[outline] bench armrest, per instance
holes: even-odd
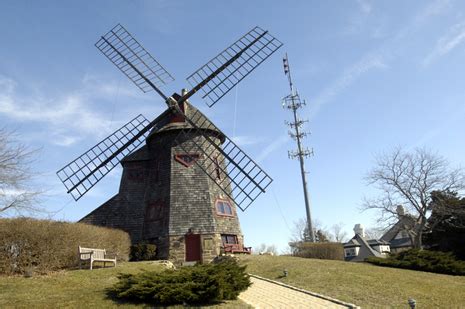
[[[85,254],[87,255],[87,254],[91,255],[95,253],[92,251],[89,252],[80,252],[79,255],[81,256]]]

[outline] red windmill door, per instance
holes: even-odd
[[[200,234],[187,234],[185,237],[186,258],[186,262],[195,261],[200,261],[201,259],[201,247]]]

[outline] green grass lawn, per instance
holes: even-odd
[[[355,263],[340,261],[309,259],[285,256],[242,256],[241,263],[247,264],[249,273],[278,281],[358,305],[363,308],[388,307],[395,307],[408,308],[407,301],[410,296],[417,301],[417,308],[465,308],[465,276],[454,276],[376,266],[365,263]],[[282,278],[283,269],[288,269],[288,277]]]
[[[248,272],[352,303],[366,308],[383,307],[395,307],[408,308],[407,301],[410,296],[417,300],[418,308],[465,308],[465,277],[453,276],[375,266],[370,264],[338,261],[307,259],[283,256],[241,256],[241,262],[248,265]],[[145,270],[162,270],[161,266],[150,262],[133,262],[120,264],[115,268],[63,271],[44,276],[35,276],[31,278],[17,277],[0,277],[0,308],[22,308],[29,307],[36,308],[65,307],[72,308],[83,307],[100,308],[123,307],[144,307],[144,305],[128,304],[119,304],[106,297],[105,289],[117,282],[117,273],[135,273]],[[242,308],[248,306],[238,300],[223,303],[212,307],[231,308]],[[283,269],[288,269],[289,275],[285,278],[281,278]]]
[[[129,303],[119,304],[111,299],[107,299],[105,289],[113,285],[117,280],[117,273],[135,273],[145,270],[158,271],[164,269],[160,266],[151,262],[132,262],[130,263],[121,263],[115,268],[111,268],[88,270],[77,270],[63,271],[44,276],[36,276],[29,278],[19,277],[10,277],[0,276],[0,308],[62,308],[66,307],[71,308],[104,308],[121,307],[125,308],[136,307],[147,307],[147,305],[127,304]],[[232,308],[242,308],[248,306],[242,302],[238,300],[236,301],[230,301],[211,307]],[[176,306],[182,309],[183,306]]]

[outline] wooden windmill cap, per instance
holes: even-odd
[[[161,119],[157,125],[152,129],[147,139],[148,140],[160,134],[176,130],[187,129],[191,129],[193,128],[185,119],[183,115],[176,114],[167,110],[165,117]],[[183,101],[179,106],[181,110],[187,117],[195,122],[200,129],[211,132],[220,139],[223,144],[225,138],[224,134],[203,114],[195,107],[188,102],[190,101]],[[175,92],[172,96],[177,101],[181,96]]]

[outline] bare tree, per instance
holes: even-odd
[[[371,227],[367,227],[369,228],[365,228],[365,235],[367,239],[379,239],[384,235],[385,231],[383,228]]]
[[[17,142],[15,134],[4,129],[0,129],[0,216],[8,214],[20,215],[31,214],[43,211],[38,202],[38,197],[40,192],[31,188],[30,184],[33,173],[30,167],[37,151],[33,150],[22,144]]]
[[[273,244],[272,245],[268,245],[264,243],[261,244],[261,245],[255,248],[254,249],[254,253],[257,254],[268,253],[272,253],[273,255],[277,255],[278,253],[277,247]]]
[[[415,248],[422,248],[422,235],[428,218],[431,213],[431,191],[459,191],[465,188],[463,170],[459,168],[450,168],[449,163],[442,157],[425,149],[418,149],[408,152],[399,147],[395,149],[390,153],[381,155],[376,158],[376,165],[366,176],[367,183],[375,186],[381,193],[378,198],[370,199],[365,198],[363,210],[371,209],[378,210],[380,215],[378,222],[392,224],[397,217],[396,209],[398,205],[403,205],[409,215],[413,216],[415,222],[413,228],[407,230]]]
[[[335,242],[344,242],[347,237],[347,232],[343,230],[345,225],[343,222],[339,222],[339,223],[333,225],[331,228],[332,235],[331,235]]]
[[[309,241],[310,237],[309,237],[307,221],[305,218],[301,218],[295,222],[293,227],[290,241],[291,243],[304,242]],[[323,227],[321,222],[317,219],[312,221],[312,225],[314,229],[315,239],[316,237],[316,242],[328,241],[331,237],[329,232]]]

